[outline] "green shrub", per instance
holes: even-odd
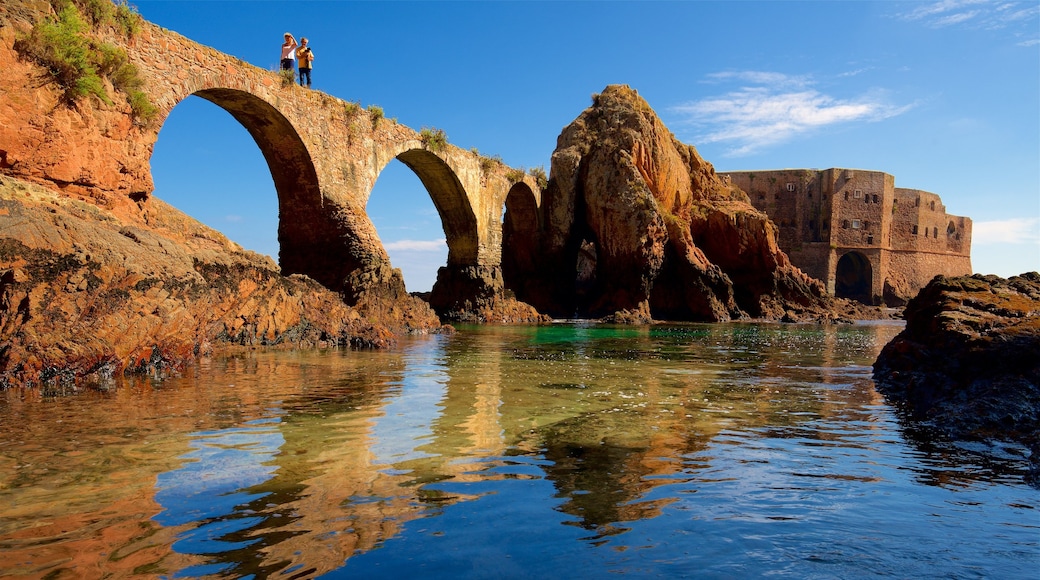
[[[284,88],[288,88],[294,86],[296,82],[296,75],[294,69],[279,69],[279,75],[281,79],[281,86]]]
[[[507,171],[505,175],[507,179],[512,183],[517,183],[523,180],[526,174],[526,170],[522,167],[518,168],[511,168]]]
[[[82,13],[95,27],[110,23],[114,15],[115,7],[111,0],[76,0],[75,4],[78,4]]]
[[[480,155],[480,166],[482,171],[485,175],[489,175],[496,167],[496,166],[504,164],[500,156],[494,156]]]
[[[107,104],[112,104],[102,79],[107,76],[115,89],[126,94],[132,113],[140,121],[149,122],[158,110],[149,102],[146,94],[139,90],[144,84],[137,69],[122,48],[95,40],[90,35],[91,30],[77,6],[82,6],[89,20],[97,26],[108,22],[120,13],[119,8],[108,0],[54,0],[57,16],[47,18],[37,24],[28,36],[15,42],[16,50],[48,69],[64,90],[63,98],[70,104],[80,97],[92,95]]]
[[[377,105],[371,105],[367,108],[372,124],[373,129],[378,126],[380,120],[384,119],[384,112],[383,108]]]
[[[424,148],[430,151],[435,152],[442,151],[448,144],[446,133],[441,129],[423,127],[420,132],[420,137]]]
[[[116,0],[115,21],[126,37],[132,37],[138,34],[141,28],[143,19],[133,6],[129,5],[125,0]]]
[[[548,180],[544,167],[539,166],[534,168],[531,168],[528,172],[535,180],[539,188],[543,190],[547,188]]]
[[[133,90],[128,95],[128,101],[135,117],[142,124],[148,124],[154,119],[159,110],[151,103],[146,94],[139,90]]]
[[[89,29],[75,5],[69,4],[62,8],[56,17],[49,17],[38,23],[27,37],[16,42],[15,49],[48,69],[65,91],[64,97],[69,103],[80,97],[92,94],[107,103],[111,103],[105,91],[96,65],[90,39],[85,35]]]
[[[361,109],[361,104],[358,102],[349,101],[344,103],[344,113],[349,117],[351,117],[358,113]]]

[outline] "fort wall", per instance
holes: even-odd
[[[794,264],[808,274],[821,280],[833,294],[870,303],[900,304],[914,295],[936,275],[958,276],[971,274],[970,249],[972,224],[970,218],[948,214],[939,196],[927,191],[895,187],[895,177],[884,172],[843,168],[824,169],[790,169],[720,173],[746,192],[754,206],[767,214],[780,230],[779,243]]]

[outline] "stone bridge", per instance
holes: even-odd
[[[498,161],[451,145],[425,142],[421,133],[352,103],[284,81],[279,73],[265,70],[146,22],[141,30],[130,39],[114,35],[107,40],[125,47],[145,82],[143,89],[160,113],[143,131],[148,145],[136,154],[150,155],[159,130],[173,108],[192,94],[222,107],[249,131],[268,163],[278,197],[279,215],[279,264],[284,274],[303,273],[354,302],[365,291],[390,284],[392,291],[403,291],[403,279],[390,268],[390,261],[364,208],[380,172],[395,158],[411,169],[425,186],[441,218],[448,248],[447,265],[439,271],[430,302],[439,310],[451,308],[455,300],[501,293],[502,222],[507,198],[535,207],[540,193],[536,181],[529,176],[516,180],[517,173]]]

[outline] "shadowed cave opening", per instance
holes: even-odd
[[[869,260],[862,254],[858,252],[848,252],[838,260],[835,277],[835,296],[858,301],[870,305],[874,303],[871,292],[872,284],[872,269]]]

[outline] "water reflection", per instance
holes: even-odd
[[[539,576],[571,568],[595,577],[613,572],[687,575],[693,565],[706,576],[780,574],[841,576],[864,567],[900,574],[921,570],[932,555],[970,548],[975,568],[992,570],[998,552],[1012,574],[1038,562],[1036,495],[1020,484],[1021,457],[981,468],[955,448],[908,445],[893,413],[872,387],[869,364],[898,326],[826,327],[733,324],[662,327],[551,326],[464,329],[455,336],[416,339],[391,352],[258,353],[204,362],[188,376],[158,384],[131,381],[112,391],[49,399],[30,391],[4,392],[0,412],[0,576],[151,574],[182,577],[432,576]],[[950,526],[965,529],[964,540],[929,539]],[[1013,547],[979,541],[996,529]],[[949,562],[931,570],[964,571]]]

